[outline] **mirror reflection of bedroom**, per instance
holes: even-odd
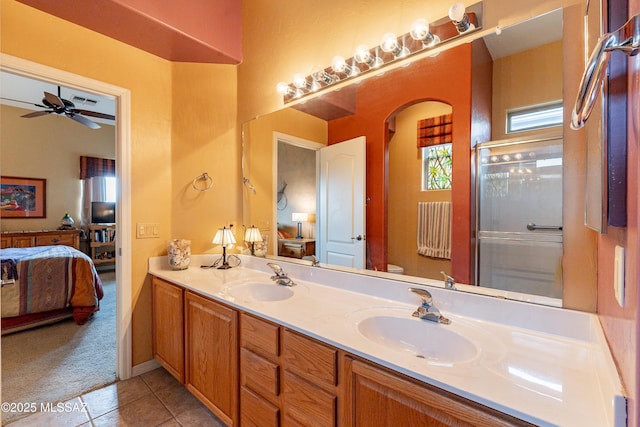
[[[116,381],[116,227],[115,100],[4,72],[0,76],[0,113],[2,117],[0,154],[2,174],[0,208],[2,287],[2,393],[5,401],[22,402],[57,402]],[[11,413],[4,413],[3,424],[12,421]]]

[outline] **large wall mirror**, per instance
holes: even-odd
[[[411,282],[442,278],[442,270],[462,283],[492,287],[517,298],[562,306],[562,225],[563,125],[555,123],[541,129],[508,133],[507,123],[513,112],[547,112],[549,105],[563,109],[563,11],[559,9],[503,29],[499,35],[492,32],[442,52],[434,57],[425,57],[407,66],[323,96],[252,120],[243,125],[243,225],[259,227],[269,242],[269,256],[278,256],[280,238],[296,238],[299,225],[293,219],[291,212],[317,209],[313,214],[319,213],[314,194],[296,194],[296,176],[306,176],[315,163],[299,150],[316,150],[356,136],[367,135],[366,210],[366,257],[363,268],[401,274],[393,277]],[[513,253],[508,245],[499,249],[497,254],[481,254],[477,238],[480,226],[481,178],[494,199],[504,198],[507,203],[486,212],[486,223],[494,224],[508,217],[503,210],[526,199],[531,209],[518,205],[519,211],[550,211],[556,216],[539,219],[523,218],[517,229],[491,229],[494,237],[506,232],[510,242],[532,232],[544,245],[526,253],[529,242],[520,239],[517,246],[518,254],[512,266],[487,263],[489,257],[502,258],[498,253]],[[452,116],[453,148],[449,159],[452,186],[424,191],[425,158],[417,143],[416,122],[446,115]],[[451,204],[450,256],[425,256],[417,253],[419,208],[421,204]],[[357,92],[352,111],[332,109],[330,99],[348,97]],[[315,222],[301,223],[304,239],[318,238],[316,225],[320,220],[316,214]],[[358,128],[358,123],[366,123],[368,110],[377,110],[375,130]],[[541,281],[539,265],[545,265],[544,278],[548,284],[538,289],[522,283]],[[395,101],[385,90],[413,93]],[[527,276],[524,280],[511,280],[510,276],[524,269]],[[361,95],[364,91],[381,93],[377,99]],[[481,165],[484,160],[496,163],[490,171]],[[487,283],[481,283],[478,272],[483,267]],[[409,82],[417,76],[422,82],[413,86]],[[305,191],[315,191],[305,178]],[[549,259],[548,245],[553,246],[554,256]],[[555,187],[554,196],[545,191]],[[448,86],[453,95],[441,89]],[[288,143],[296,149],[282,148]],[[581,31],[579,19],[575,31]],[[385,105],[383,98],[395,104]]]

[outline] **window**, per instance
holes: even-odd
[[[110,202],[116,202],[116,178],[114,177],[103,177],[104,181],[105,191],[105,200],[103,201]]]
[[[435,145],[422,148],[422,160],[423,166],[422,171],[422,190],[438,190],[451,188],[452,168],[452,143]]]
[[[533,130],[562,125],[563,121],[563,110],[562,101],[558,101],[553,103],[528,107],[507,111],[507,133],[512,133]]]

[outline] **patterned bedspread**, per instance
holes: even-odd
[[[65,308],[73,307],[75,322],[84,323],[90,314],[98,309],[100,300],[103,296],[102,284],[91,259],[83,253],[69,246],[58,245],[27,248],[10,248],[0,250],[0,255],[3,285],[1,299],[2,318],[21,316]]]

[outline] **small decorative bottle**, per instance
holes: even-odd
[[[61,220],[61,228],[72,228],[72,227],[74,224],[74,219],[66,212],[62,219]]]

